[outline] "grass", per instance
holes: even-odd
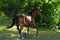
[[[30,29],[29,39],[27,36],[26,38],[26,34],[25,34],[27,30],[25,27],[22,32],[23,32],[24,38],[23,40],[60,40],[60,30],[54,31],[41,31],[40,29],[39,34],[38,36],[35,35],[36,31],[35,33],[36,30],[34,29]],[[14,27],[10,29],[4,30],[5,28],[4,27],[0,27],[0,40],[22,40],[20,39],[19,39],[19,35],[17,30],[16,27]]]

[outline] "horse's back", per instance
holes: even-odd
[[[31,19],[33,18],[29,15],[20,14],[16,16],[18,16],[18,21],[19,25],[30,25],[31,24],[33,19]]]

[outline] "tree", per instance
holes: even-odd
[[[4,12],[2,13],[4,14],[8,17],[10,18],[17,14],[22,13],[20,14],[25,13],[23,14],[28,13],[33,9],[31,8],[36,8],[36,7],[44,11],[40,12],[42,13],[43,17],[40,18],[40,22],[38,23],[39,25],[39,27],[43,27],[48,28],[53,27],[54,29],[59,22],[60,18],[60,0],[37,0],[39,1],[35,0],[0,0],[0,12]],[[37,18],[39,21],[38,17]]]

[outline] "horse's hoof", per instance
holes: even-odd
[[[20,39],[24,39],[24,37],[20,37]]]

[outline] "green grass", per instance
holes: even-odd
[[[41,31],[40,29],[39,34],[38,36],[35,35],[36,31],[35,29],[30,29],[29,39],[28,36],[27,38],[25,34],[27,30],[25,27],[22,32],[23,32],[24,38],[23,40],[60,40],[60,30],[58,31],[43,31],[45,30]],[[16,28],[17,27],[14,27],[10,29],[4,30],[5,28],[4,27],[0,27],[0,40],[22,40],[20,39],[19,38],[19,34]]]

